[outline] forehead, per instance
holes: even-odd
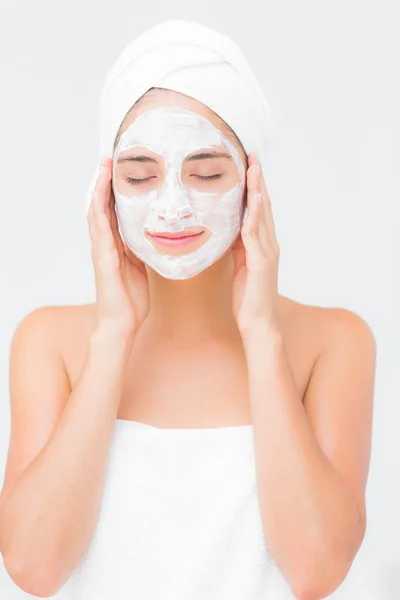
[[[150,108],[142,112],[130,123],[121,136],[115,152],[116,156],[136,146],[143,146],[168,158],[180,159],[194,151],[201,148],[222,147],[237,161],[241,159],[233,144],[226,138],[222,131],[215,126],[204,116],[185,108],[178,106],[164,106],[162,107]]]

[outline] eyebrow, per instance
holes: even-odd
[[[136,156],[128,156],[120,158],[118,158],[117,163],[122,163],[130,161],[144,162],[148,162],[157,163],[159,162],[155,159],[149,156],[145,155],[140,155]]]
[[[226,158],[232,160],[232,156],[228,153],[216,151],[210,152],[203,152],[195,154],[184,160],[192,161],[197,160],[215,158]],[[136,156],[129,156],[118,158],[117,163],[122,163],[130,161],[142,162],[146,162],[159,163],[156,159],[146,155],[138,155]]]
[[[215,151],[211,151],[213,152],[203,152],[195,154],[191,156],[187,159],[188,161],[205,159],[214,158],[221,158],[219,157],[225,158],[232,159],[232,156],[230,154],[223,152]]]

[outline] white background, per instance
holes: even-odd
[[[359,313],[372,327],[379,345],[372,455],[367,491],[368,530],[356,563],[360,563],[376,600],[392,600],[400,598],[400,368],[399,212],[399,134],[399,2],[384,0],[276,0],[257,2],[250,0],[233,5],[232,0],[125,2],[26,0],[1,1],[0,30],[1,100],[1,183],[0,256],[2,273],[0,324],[0,468],[3,475],[9,436],[8,361],[10,339],[17,324],[30,310],[43,305],[83,303],[95,298],[83,199],[97,160],[97,114],[99,94],[107,71],[128,42],[145,29],[167,18],[196,20],[230,35],[245,52],[270,101],[275,127],[266,176],[281,250],[279,292],[299,301],[318,305],[341,306]],[[0,564],[0,597],[11,600],[29,597],[17,588]]]

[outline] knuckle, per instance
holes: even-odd
[[[252,226],[249,231],[249,234],[251,238],[256,239],[258,236],[258,232],[255,226]]]

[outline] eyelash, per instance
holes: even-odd
[[[151,180],[151,177],[150,177],[143,179],[135,179],[127,177],[126,180],[130,183],[134,185],[140,185],[141,183],[145,183]],[[204,176],[196,175],[197,178],[203,181],[209,181],[218,179],[223,175],[219,174],[215,174],[217,175],[208,176]]]

